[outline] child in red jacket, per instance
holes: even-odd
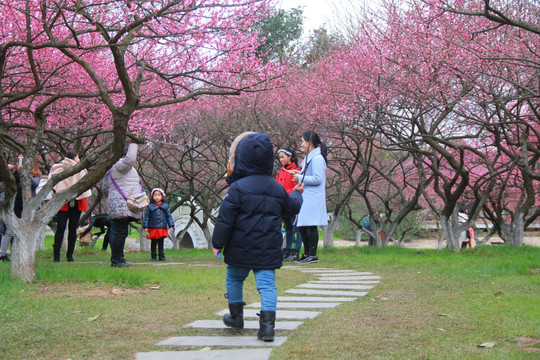
[[[296,156],[293,150],[287,147],[285,147],[278,150],[278,156],[282,167],[277,173],[276,178],[277,182],[281,184],[290,195],[296,185],[292,176],[296,173],[298,173],[302,170],[296,165],[297,161]],[[284,217],[282,218],[286,233],[286,244],[283,250],[283,261],[295,261],[299,259],[299,254],[302,244],[302,239],[300,233],[298,232],[294,223],[296,217]],[[295,245],[293,250],[292,248],[293,240]]]

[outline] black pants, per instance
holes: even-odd
[[[302,226],[297,228],[301,235],[304,247],[304,253],[308,256],[316,256],[317,254],[318,241],[319,241],[318,226]]]
[[[111,247],[111,262],[122,262],[124,258],[124,248],[129,229],[129,224],[133,219],[112,219],[114,229],[114,233],[112,242]]]
[[[165,258],[164,253],[164,238],[159,238],[161,239],[151,239],[151,255],[152,259],[156,259],[156,248],[157,246],[159,257],[159,259],[163,259]]]
[[[112,242],[114,234],[114,225],[113,221],[111,221],[107,229],[104,237],[102,246],[102,250],[107,250],[109,244],[111,244],[111,250],[112,248]]]
[[[75,246],[77,235],[76,231],[77,231],[79,219],[80,219],[81,211],[77,209],[79,208],[76,200],[73,207],[69,206],[67,211],[59,211],[57,214],[57,227],[55,235],[53,249],[55,258],[59,258],[62,244],[66,227],[69,220],[68,233],[68,246],[66,256],[68,259],[72,258]]]

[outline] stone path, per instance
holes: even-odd
[[[296,329],[303,324],[303,320],[316,318],[323,311],[334,308],[344,302],[350,302],[366,295],[368,292],[356,290],[368,290],[372,288],[379,282],[380,278],[368,272],[360,272],[349,270],[340,270],[324,268],[314,268],[303,266],[287,266],[282,269],[296,270],[311,274],[318,279],[285,291],[286,294],[292,294],[296,296],[278,296],[275,328],[276,332],[274,342],[264,342],[259,340],[254,336],[235,336],[235,331],[231,331],[231,336],[182,336],[174,337],[158,342],[157,346],[178,347],[202,347],[202,350],[185,350],[145,352],[136,354],[136,360],[204,360],[208,359],[227,360],[268,360],[273,347],[280,346],[287,341],[287,336],[277,336]],[[216,313],[216,319],[210,319],[198,320],[184,326],[189,328],[208,329],[227,329],[222,320],[222,316],[230,311],[226,309]],[[244,311],[244,329],[259,330],[259,323],[257,313],[260,309],[261,303],[246,304]],[[224,346],[228,349],[218,349]]]

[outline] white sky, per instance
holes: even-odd
[[[306,35],[311,31],[325,25],[326,28],[330,29],[339,22],[339,14],[346,14],[349,12],[346,10],[364,3],[372,4],[377,2],[377,0],[281,0],[277,2],[279,3],[283,9],[289,9],[301,6],[303,8],[304,20],[304,31]]]
[[[304,27],[306,32],[311,31],[318,28],[331,19],[328,15],[332,15],[332,4],[333,0],[281,0],[281,7],[285,9],[295,8],[301,6],[303,7],[304,15]]]

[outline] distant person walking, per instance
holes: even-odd
[[[130,210],[127,203],[127,199],[133,195],[141,193],[143,189],[138,172],[135,168],[135,164],[137,159],[138,145],[132,142],[127,148],[124,156],[115,163],[108,173],[110,183],[106,202],[109,215],[113,223],[114,234],[111,246],[111,267],[127,267],[132,265],[126,262],[124,255],[125,242],[128,234],[130,221],[140,221],[143,216],[143,211],[134,212]]]
[[[296,261],[299,264],[315,263],[319,261],[317,254],[318,240],[319,242],[318,226],[325,226],[328,224],[327,217],[325,187],[327,160],[327,147],[321,140],[318,134],[313,131],[307,131],[303,133],[301,140],[301,149],[307,154],[301,163],[302,173],[293,175],[294,182],[302,182],[304,185],[303,203],[300,211],[297,217],[297,226],[300,232],[304,246],[304,253],[300,259]]]
[[[468,209],[463,205],[459,205],[458,212],[458,224],[462,225],[466,223],[468,219]],[[468,233],[468,229],[467,229],[459,233],[459,239],[461,246],[461,248],[466,248],[468,243],[469,243],[469,238],[467,237]]]
[[[168,204],[164,202],[165,192],[160,188],[156,188],[151,191],[151,202],[146,210],[143,225],[144,230],[148,234],[147,237],[151,242],[151,259],[154,261],[158,260],[156,253],[156,246],[158,249],[159,261],[166,261],[164,253],[164,239],[174,232],[174,222]]]
[[[87,190],[75,199],[64,205],[56,215],[57,223],[57,228],[55,234],[53,249],[54,262],[60,262],[60,252],[66,228],[68,225],[68,246],[66,256],[68,262],[74,262],[73,254],[77,237],[77,230],[81,212],[88,210],[87,198],[91,196],[91,190]],[[62,172],[76,165],[80,162],[79,155],[75,152],[70,151],[62,161],[52,166],[48,177],[49,179],[54,175]],[[54,190],[56,193],[70,189],[74,185],[87,174],[87,170],[84,169],[79,172],[61,181],[55,185]]]
[[[287,147],[285,147],[278,150],[278,154],[279,160],[282,166],[277,172],[276,179],[285,189],[289,195],[293,191],[296,185],[293,179],[293,175],[296,173],[300,173],[301,169],[297,165],[297,161],[296,156],[293,150]],[[283,250],[283,261],[294,261],[299,259],[298,255],[301,249],[302,243],[302,239],[294,223],[296,218],[297,217],[294,216],[290,217],[281,217],[286,231],[286,244]],[[294,241],[294,248],[292,247]]]

